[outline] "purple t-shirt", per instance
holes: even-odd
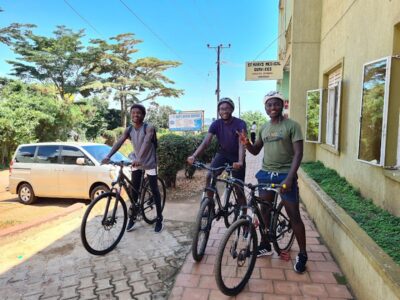
[[[238,161],[239,149],[239,145],[238,136],[236,132],[240,132],[244,129],[247,133],[246,124],[243,120],[233,117],[230,123],[226,123],[221,119],[214,121],[210,126],[208,132],[216,135],[218,142],[219,146],[217,152],[225,156],[229,159],[233,161]]]

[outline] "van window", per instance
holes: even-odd
[[[54,164],[58,163],[59,150],[59,146],[54,145],[50,146],[39,146],[38,152],[37,155],[36,162],[41,163]]]
[[[61,153],[61,163],[66,164],[73,165],[77,164],[76,163],[77,158],[85,158],[85,156],[82,151],[75,147],[67,146],[63,146]]]
[[[22,146],[24,147],[20,147],[16,155],[15,160],[16,162],[25,163],[33,163],[34,161],[34,155],[36,150],[36,146]]]

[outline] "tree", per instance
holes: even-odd
[[[251,126],[255,120],[258,129],[259,129],[261,125],[265,123],[267,121],[267,117],[259,111],[248,111],[241,114],[241,119],[245,121],[247,126],[248,133],[250,133],[250,130]]]
[[[24,36],[31,33],[30,29],[36,27],[35,25],[31,24],[30,24],[13,23],[6,27],[0,28],[0,43],[3,43],[7,45],[10,45],[18,40],[22,40]],[[3,10],[0,6],[0,12],[3,12]]]
[[[73,94],[77,92],[79,88],[87,82],[91,77],[90,72],[84,72],[89,60],[89,58],[82,44],[81,39],[84,35],[82,30],[75,32],[63,26],[58,26],[54,32],[54,37],[46,37],[29,33],[11,43],[12,50],[19,56],[16,61],[8,61],[13,67],[12,74],[23,79],[29,79],[37,80],[43,83],[50,83],[54,84],[60,96],[64,101],[68,101],[68,94]]]
[[[90,42],[97,46],[89,49],[92,59],[92,65],[90,70],[98,74],[97,80],[85,85],[83,88],[103,91],[113,96],[116,100],[120,102],[121,112],[121,126],[126,127],[127,118],[129,105],[155,99],[160,96],[169,97],[177,97],[183,94],[182,90],[172,88],[166,85],[174,84],[175,83],[162,73],[170,68],[179,66],[180,62],[170,61],[165,61],[152,57],[141,58],[133,61],[132,55],[137,52],[136,45],[143,41],[134,38],[134,34],[130,33],[125,33],[109,39],[114,43],[110,44],[103,40],[93,40]]]
[[[158,129],[162,128],[167,129],[169,128],[169,115],[175,113],[175,110],[170,106],[160,106],[160,105],[156,103],[152,103],[148,109],[147,110],[146,118],[148,122],[155,126]]]

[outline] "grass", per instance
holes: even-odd
[[[321,162],[302,163],[303,170],[340,206],[348,213],[369,236],[393,259],[396,263],[400,265],[400,253],[399,249],[400,241],[400,218],[392,215],[383,209],[375,205],[372,201],[361,196],[359,192],[348,183],[345,178],[339,176],[337,172],[324,166]]]

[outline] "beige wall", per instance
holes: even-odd
[[[391,55],[400,49],[399,27],[394,26],[400,22],[400,0],[387,0],[383,1],[365,0],[295,0],[292,9],[292,48],[290,60],[290,84],[289,88],[290,106],[289,116],[301,124],[304,133],[306,114],[306,91],[325,87],[324,74],[338,63],[342,62],[343,74],[341,108],[339,152],[335,151],[328,146],[305,143],[304,160],[320,160],[327,166],[336,170],[343,176],[367,198],[372,198],[375,203],[400,217],[400,178],[400,171],[386,171],[381,167],[371,165],[357,160],[359,131],[359,120],[361,104],[361,83],[364,64]],[[400,99],[400,84],[397,90],[393,88],[390,92],[390,116],[387,149],[387,165],[396,162]],[[392,75],[392,85],[400,81],[400,65]],[[396,30],[398,36],[393,36]]]

